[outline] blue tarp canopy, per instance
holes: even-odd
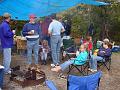
[[[94,0],[0,0],[0,16],[4,15],[2,14],[6,12],[7,12],[11,14],[12,15],[12,19],[16,19],[16,16],[18,20],[28,20],[28,15],[30,14],[34,14],[38,17],[48,16],[49,15],[53,13],[57,13],[68,9],[69,8],[77,5],[80,4],[97,5],[95,6],[104,5],[108,5],[108,3],[96,1]]]

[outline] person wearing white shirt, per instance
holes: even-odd
[[[51,17],[52,21],[49,26],[48,31],[49,36],[50,34],[51,46],[51,50],[52,54],[53,64],[56,65],[60,63],[60,53],[61,39],[61,32],[64,32],[65,30],[62,24],[60,23],[62,22],[57,21],[55,18],[55,16],[53,16]]]

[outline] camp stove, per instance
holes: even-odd
[[[15,82],[19,84],[23,87],[29,86],[33,86],[41,84],[45,81],[46,77],[44,72],[43,71],[39,71],[35,69],[28,68],[28,70],[27,71],[23,70],[23,71],[20,70],[20,66],[19,66],[12,68],[12,70],[10,80]]]

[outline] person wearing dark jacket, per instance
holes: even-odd
[[[5,73],[11,73],[10,65],[11,61],[11,49],[13,46],[13,40],[14,32],[12,32],[9,24],[11,16],[9,13],[4,13],[3,17],[4,19],[0,26],[0,31],[1,45],[3,49],[3,64],[5,68],[5,70],[4,68]]]
[[[104,60],[105,57],[105,59],[111,56],[111,48],[109,48],[109,43],[103,43],[103,45],[99,50],[97,54],[97,56],[93,56],[95,55],[91,56],[90,65],[90,71],[95,72],[93,71],[97,71],[97,61],[101,61]]]
[[[23,28],[22,34],[24,35],[22,36],[25,36],[27,40],[27,69],[32,63],[32,49],[34,53],[34,60],[35,58],[34,63],[36,66],[40,66],[38,64],[38,58],[39,44],[40,30],[39,26],[36,22],[35,24],[35,16],[36,15],[32,14],[29,16],[30,20],[29,23],[26,23]]]

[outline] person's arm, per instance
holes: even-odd
[[[53,30],[51,22],[48,29],[48,33],[51,37],[52,33],[52,28]]]
[[[27,29],[27,25],[25,24],[22,31],[23,36],[29,35],[28,34]]]
[[[61,23],[62,27],[61,25],[62,29],[61,30],[62,33],[66,31],[65,30],[62,24]]]
[[[88,51],[92,50],[93,47],[92,42],[89,42],[88,47]]]
[[[105,56],[111,56],[111,49],[108,48],[105,52]]]
[[[29,33],[27,29],[27,24],[25,24],[22,31],[23,36],[32,35],[33,35],[33,32],[29,31]]]
[[[9,26],[8,25],[4,25],[3,28],[3,33],[5,37],[13,37],[14,35],[15,34],[11,31]]]
[[[40,40],[41,42],[42,38],[42,32],[41,27],[42,26],[38,25],[38,32]]]

